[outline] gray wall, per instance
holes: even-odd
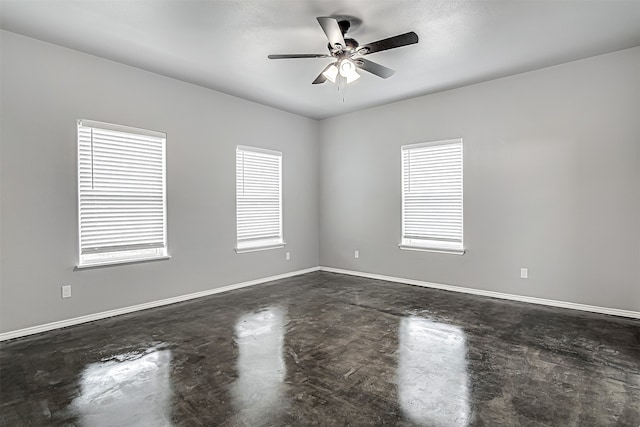
[[[320,265],[486,290],[614,308],[640,311],[640,48],[635,48],[332,118],[321,122]],[[460,137],[464,139],[464,193],[466,254],[462,256],[399,250],[401,227],[400,146],[404,144]],[[529,267],[529,280],[519,279],[520,267]],[[360,250],[360,259],[354,259],[353,251]]]
[[[495,291],[640,311],[640,47],[451,91],[418,98],[318,122],[92,56],[2,31],[0,50],[0,333],[321,265]],[[74,271],[77,260],[76,159],[75,121],[78,117],[164,131],[168,133],[168,229],[171,260]],[[400,237],[400,146],[407,143],[462,137],[465,144],[465,238],[467,253],[463,256],[404,251],[397,248]],[[261,146],[284,152],[284,225],[286,249],[235,255],[234,157],[236,144]],[[73,298],[61,300],[60,285],[72,284]],[[530,268],[530,280],[519,280],[519,267]],[[291,262],[284,259],[284,251],[292,252]],[[360,260],[352,258],[355,249],[360,250]]]
[[[1,102],[0,106],[1,214],[0,333],[55,321],[214,288],[318,265],[318,122],[116,63],[3,31],[1,35]],[[78,256],[77,239],[76,121],[83,118],[163,131],[167,133],[168,239],[171,260],[74,271]],[[283,151],[284,202],[284,229],[287,248],[237,255],[233,250],[235,243],[235,147],[238,143]],[[73,285],[73,298],[62,300],[59,287],[64,284]],[[285,261],[285,251],[291,251],[291,261]]]

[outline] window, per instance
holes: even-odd
[[[242,146],[238,146],[236,150],[236,202],[237,224],[237,252],[246,252],[280,247],[284,246],[282,227],[281,163],[283,155],[279,152]]]
[[[448,140],[402,146],[402,240],[400,247],[404,249],[425,250],[460,254],[464,254],[463,237],[463,148],[461,139]]]
[[[167,138],[164,133],[84,120],[78,120],[78,192],[79,214],[79,267],[128,262],[167,257],[166,227],[165,147]]]

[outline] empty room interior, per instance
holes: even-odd
[[[523,426],[640,426],[640,1],[197,0],[0,0],[0,426],[54,425],[103,426],[278,426],[282,425]]]

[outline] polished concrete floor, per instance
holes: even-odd
[[[0,425],[170,426],[351,425],[502,426],[640,426],[640,323],[633,320],[491,299],[337,274],[318,272],[187,302],[103,320],[2,343],[0,350]]]

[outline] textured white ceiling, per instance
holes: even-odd
[[[640,1],[467,1],[369,0],[349,1],[327,0],[113,0],[0,0],[0,28],[103,57],[309,117],[320,119],[373,106],[622,49],[640,45]],[[266,55],[274,53],[327,53],[327,40],[316,20],[317,16],[348,16],[356,18],[348,35],[362,44],[414,30],[420,38],[419,44],[369,55],[368,59],[397,70],[387,81],[362,71],[362,78],[348,87],[345,103],[332,84],[310,85],[331,59],[268,60]]]

